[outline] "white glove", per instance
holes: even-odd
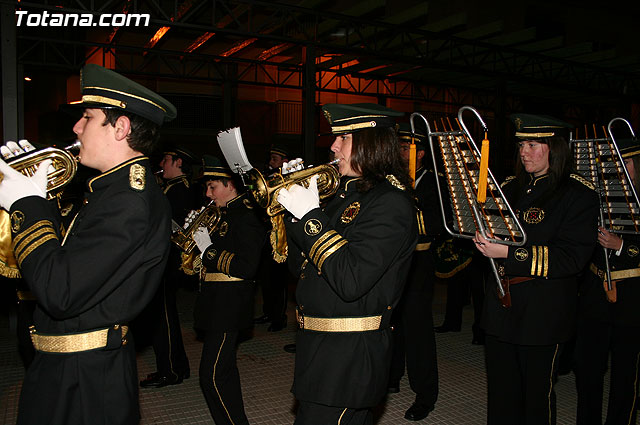
[[[284,175],[295,171],[302,170],[304,167],[303,159],[299,158],[297,158],[287,162],[283,162],[282,167],[282,171],[280,172]]]
[[[193,238],[202,254],[206,251],[206,250],[212,243],[209,233],[207,228],[203,227],[199,227],[193,235]]]
[[[316,208],[319,208],[319,196],[317,186],[318,175],[316,174],[310,178],[309,184],[309,188],[305,188],[299,185],[292,185],[289,189],[283,188],[278,192],[277,201],[295,217],[299,220],[310,211]]]
[[[3,177],[0,183],[0,206],[6,210],[9,211],[14,202],[20,199],[30,196],[38,196],[46,199],[47,176],[49,167],[53,162],[49,159],[42,162],[33,176],[28,177],[15,170],[2,160],[0,160],[0,173]]]

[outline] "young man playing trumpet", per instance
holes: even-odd
[[[0,185],[0,206],[10,212],[14,252],[23,277],[37,301],[32,334],[36,355],[25,376],[19,403],[18,424],[138,424],[139,416],[136,358],[128,326],[152,298],[160,282],[169,250],[170,208],[152,173],[148,155],[156,148],[159,128],[163,122],[176,117],[175,107],[155,93],[114,72],[96,65],[86,65],[82,72],[82,100],[74,104],[83,109],[82,117],[72,128],[81,144],[79,162],[102,173],[88,181],[86,200],[65,235],[61,235],[58,216],[46,199],[47,171],[51,161],[44,160],[33,177],[27,177],[0,161],[0,171],[4,177]]]

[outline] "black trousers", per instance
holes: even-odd
[[[611,369],[609,399],[605,425],[627,425],[636,423],[636,396],[638,392],[640,353],[640,328],[632,326],[621,326],[594,320],[586,320],[579,323],[576,340],[576,348],[574,354],[574,369],[578,396],[577,425],[602,425],[603,396],[604,378],[608,364],[609,353],[611,353]]]
[[[484,259],[476,257],[468,266],[449,278],[445,279],[447,286],[447,292],[445,316],[443,326],[453,329],[461,329],[463,308],[467,301],[470,293],[474,311],[473,333],[476,337],[482,331],[479,326],[481,318],[484,300]]]
[[[488,425],[556,425],[556,403],[554,387],[554,377],[557,366],[557,362],[562,348],[561,344],[542,346],[519,345],[498,341],[497,337],[487,335],[485,348],[486,352],[488,391]]]
[[[177,280],[181,277],[176,273],[182,273],[167,270],[164,278],[152,302],[151,310],[154,321],[153,326],[153,336],[152,343],[155,355],[157,371],[162,376],[184,376],[189,374],[190,369],[188,359],[185,351],[177,307],[176,294],[178,286]]]
[[[294,425],[373,425],[373,417],[370,409],[355,409],[340,407],[327,406],[309,402],[300,401]]]
[[[435,405],[438,395],[438,375],[436,345],[433,323],[432,304],[433,300],[435,273],[435,266],[433,258],[428,250],[414,253],[406,287],[398,309],[394,313],[393,321],[394,327],[394,349],[389,381],[393,385],[398,382],[404,373],[406,358],[406,365],[410,386],[416,395],[416,403],[421,404],[427,407]]]
[[[261,283],[263,298],[263,313],[273,321],[283,321],[286,312],[288,296],[288,286],[291,276],[286,262],[279,263],[274,260],[270,251],[267,254],[265,250],[261,266],[262,270],[266,270],[266,274]]]
[[[236,361],[238,337],[238,332],[224,332],[207,330],[205,334],[204,343],[199,371],[200,384],[209,409],[216,425],[249,425],[244,409],[240,379]]]

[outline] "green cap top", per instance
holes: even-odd
[[[413,137],[413,141],[416,145],[416,149],[421,150],[425,150],[426,138],[425,132],[418,128],[416,128],[416,132],[414,133],[411,132],[411,127],[409,123],[400,123],[398,131],[398,138],[399,142],[407,143],[411,143]]]
[[[281,156],[284,158],[289,158],[288,150],[284,147],[285,146],[274,144],[270,146],[270,153],[272,154],[276,154]]]
[[[634,156],[640,154],[640,144],[636,138],[622,138],[624,139],[617,140],[616,144],[623,158],[629,158]]]
[[[145,118],[159,125],[175,118],[177,114],[175,106],[158,94],[143,86],[111,70],[95,64],[86,64],[81,71],[81,89],[82,97],[80,101],[71,102],[70,105],[88,108],[117,108]]]
[[[549,116],[544,115],[522,114],[512,114],[510,117],[516,129],[515,136],[520,139],[529,140],[557,136],[567,137],[569,129],[573,127],[570,124]]]
[[[212,155],[205,154],[202,159],[202,167],[200,175],[199,174],[198,179],[207,179],[233,178],[233,173],[230,168],[221,162],[220,159]]]
[[[327,104],[323,106],[322,110],[331,127],[333,134],[344,134],[368,128],[383,127],[394,127],[396,123],[394,117],[404,116],[403,113],[386,107],[381,105],[368,103],[360,103],[358,104]]]
[[[182,159],[191,163],[195,162],[196,158],[195,154],[189,150],[181,146],[169,146],[163,153],[163,155],[169,155],[176,156]]]

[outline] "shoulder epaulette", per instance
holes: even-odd
[[[503,187],[508,183],[515,179],[517,177],[515,176],[508,176],[501,184],[500,186]]]
[[[581,175],[572,173],[571,175],[570,173],[570,177],[576,180],[592,190],[595,190],[595,186],[588,180],[582,176]]]
[[[386,175],[386,179],[390,182],[392,186],[403,191],[406,191],[407,189],[394,175],[388,174],[390,175]]]

